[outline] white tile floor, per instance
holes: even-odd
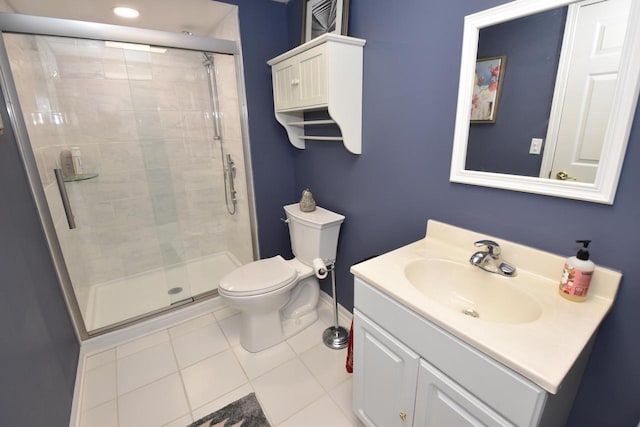
[[[301,333],[274,347],[258,353],[249,353],[240,346],[238,337],[239,315],[230,309],[225,308],[126,343],[98,354],[87,357],[85,365],[80,421],[80,427],[156,427],[167,426],[183,427],[249,393],[254,391],[273,427],[336,427],[360,425],[351,410],[352,379],[344,370],[346,350],[330,350],[321,341],[322,331],[331,324],[331,311],[321,304],[319,320]]]

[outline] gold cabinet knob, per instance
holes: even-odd
[[[406,421],[407,414],[403,412],[402,411],[399,415],[400,417],[403,422]]]

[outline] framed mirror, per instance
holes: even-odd
[[[465,17],[457,110],[450,177],[449,181],[609,204],[613,203],[640,90],[640,2],[631,0],[518,0]],[[500,63],[489,59],[502,58]]]

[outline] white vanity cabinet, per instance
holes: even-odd
[[[357,311],[354,315],[354,346],[359,349],[354,354],[354,390],[354,405],[359,416],[366,425],[395,427],[413,424],[413,410],[420,358],[417,354],[397,340]]]
[[[418,381],[415,404],[414,425],[419,426],[447,426],[451,427],[464,426],[511,426],[510,422],[501,416],[490,407],[428,362],[421,358],[418,376]]]
[[[329,33],[316,38],[267,62],[272,68],[275,118],[286,130],[291,144],[300,149],[305,149],[305,140],[342,141],[346,148],[354,154],[361,154],[362,128],[362,93],[363,47],[366,40]],[[305,126],[337,126],[342,136],[305,135]],[[305,120],[304,112],[324,110],[329,118],[316,120]]]
[[[449,427],[486,425],[484,426],[562,426],[566,421],[577,383],[566,388],[570,396],[565,396],[564,388],[554,395],[549,393],[526,378],[506,367],[412,311],[403,306],[363,280],[355,277],[353,408],[358,418],[367,426],[388,427],[392,426]],[[569,384],[574,375],[569,373]]]
[[[443,373],[370,320],[357,311],[354,315],[354,334],[357,350],[354,354],[354,407],[359,417],[367,426],[390,427],[412,426],[457,427],[480,425],[487,426],[508,426],[512,424]]]

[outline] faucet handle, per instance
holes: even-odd
[[[486,246],[489,254],[490,255],[494,257],[498,257],[500,255],[501,251],[500,246],[497,242],[490,240],[480,240],[473,243],[477,247],[481,247]]]

